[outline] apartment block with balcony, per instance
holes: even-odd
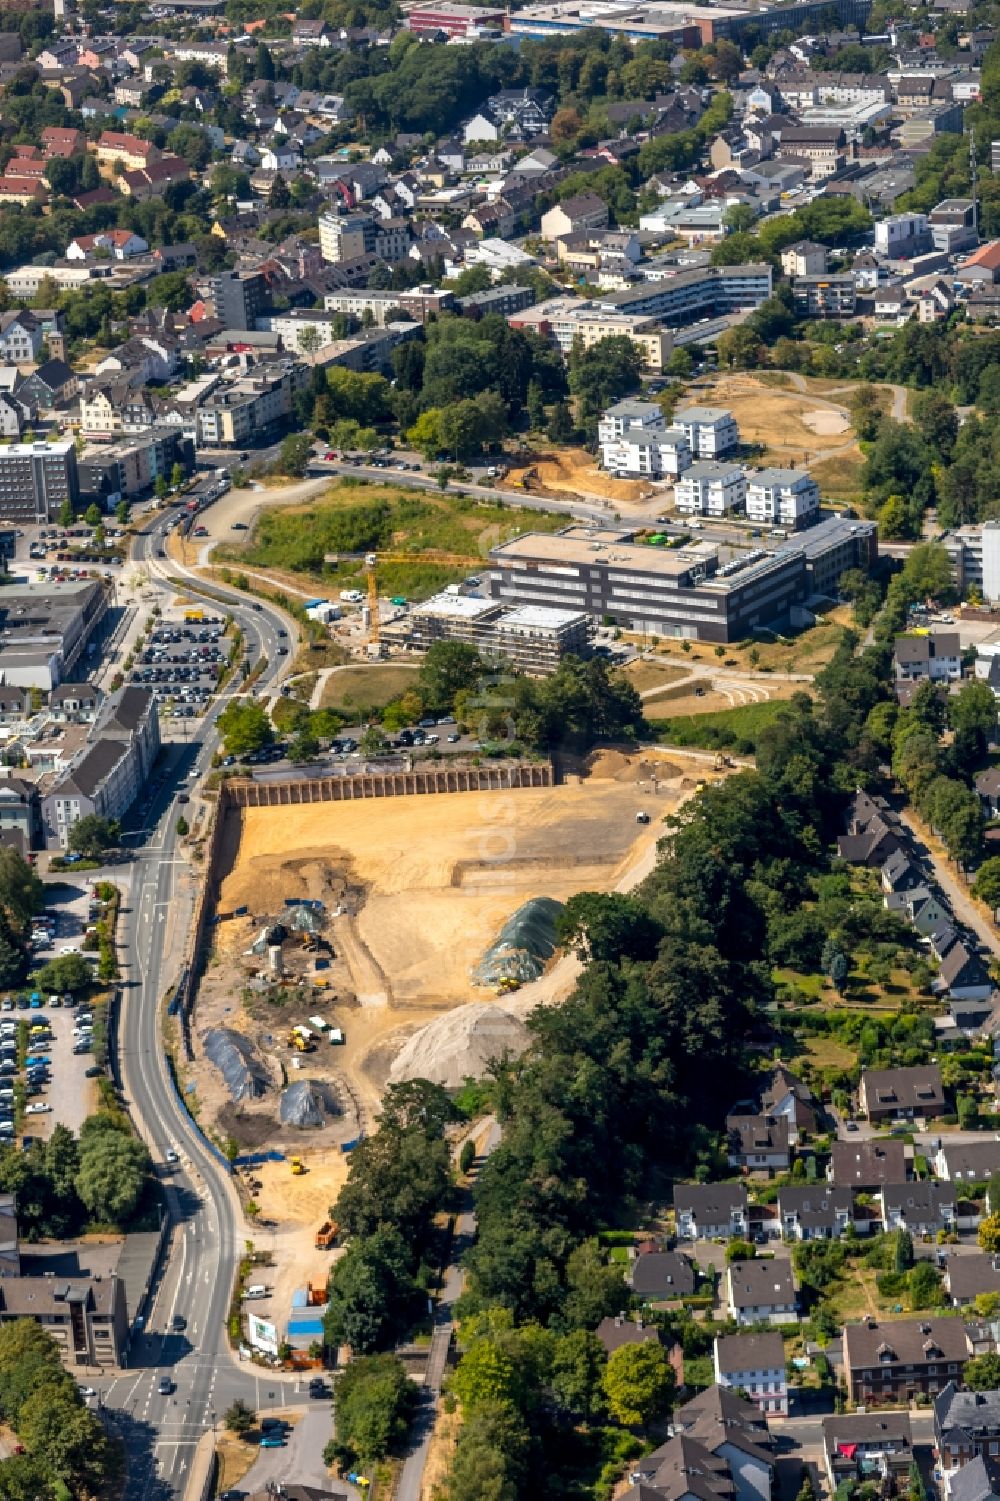
[[[805,470],[766,469],[748,475],[746,501],[746,514],[751,521],[796,530],[808,525],[818,515],[820,502],[819,487]]]
[[[675,509],[685,515],[723,516],[744,509],[746,494],[746,477],[740,465],[709,461],[700,461],[693,464],[678,477],[674,492]]]

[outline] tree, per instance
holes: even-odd
[[[177,819],[175,826],[177,835],[182,838],[186,836],[189,832],[189,825],[187,820],[182,814]]]
[[[1000,1389],[1000,1354],[988,1353],[973,1358],[967,1362],[963,1372],[963,1383],[966,1389],[973,1391],[995,1391]]]
[[[927,1501],[927,1489],[919,1465],[915,1459],[910,1463],[908,1475],[908,1494],[911,1501]]]
[[[81,1131],[79,1148],[80,1164],[77,1186],[80,1198],[95,1219],[117,1225],[126,1224],[138,1204],[150,1165],[148,1153],[143,1143],[108,1124],[103,1124],[100,1129],[87,1130],[87,1126],[102,1121],[102,1117],[92,1117]]]
[[[320,333],[315,324],[306,324],[298,330],[297,342],[299,352],[305,354],[313,354],[320,346]]]
[[[101,859],[108,850],[116,848],[121,843],[121,826],[118,820],[111,820],[98,815],[90,814],[80,818],[71,826],[68,837],[68,845],[70,850],[90,859]]]
[[[99,507],[95,503],[91,503],[86,510],[84,518],[86,524],[92,528],[98,527],[102,521],[102,513]]]
[[[589,1421],[601,1412],[604,1404],[603,1379],[607,1359],[604,1347],[592,1331],[583,1328],[574,1330],[558,1339],[554,1352],[552,1370],[552,1390],[557,1403],[567,1411]]]
[[[34,982],[41,991],[77,994],[86,990],[94,981],[93,971],[82,954],[70,954],[57,957],[37,971]]]
[[[242,1438],[256,1425],[256,1412],[242,1399],[237,1397],[225,1412],[223,1421],[227,1430]]]
[[[58,515],[58,524],[64,529],[72,527],[75,520],[75,515],[72,503],[68,498],[61,505]]]
[[[170,483],[174,489],[180,488],[184,483],[186,477],[184,468],[179,462],[175,462],[171,468]]]
[[[295,433],[287,435],[282,443],[278,463],[281,472],[290,477],[300,477],[304,475],[312,454],[313,440],[308,433]]]
[[[645,960],[654,957],[663,930],[639,900],[630,896],[612,893],[582,892],[570,898],[557,919],[557,936],[562,945],[575,948],[579,957],[614,963],[626,958]]]
[[[763,363],[764,347],[756,331],[748,325],[741,325],[726,330],[717,337],[716,346],[720,368],[725,367],[732,369],[752,369]]]
[[[376,756],[384,752],[387,748],[387,741],[379,726],[375,724],[369,724],[364,730],[359,741],[359,748],[364,756]]]
[[[956,695],[948,698],[948,719],[954,732],[953,753],[957,766],[968,772],[974,770],[983,762],[997,727],[997,703],[991,688],[984,680],[972,679],[965,683]]]
[[[380,1461],[402,1451],[416,1403],[417,1389],[408,1377],[400,1359],[394,1354],[355,1356],[336,1381],[337,1439],[334,1447],[338,1456],[364,1463]]]
[[[418,674],[419,692],[425,704],[433,711],[452,710],[456,695],[475,686],[483,674],[484,668],[478,650],[472,644],[455,641],[440,641],[432,644],[426,654]]]
[[[274,729],[264,708],[252,699],[233,699],[216,721],[226,752],[241,759],[258,752],[274,740]]]
[[[1000,1213],[994,1213],[983,1218],[978,1228],[977,1236],[980,1247],[988,1254],[993,1255],[1000,1253]]]
[[[674,1373],[657,1338],[652,1338],[641,1343],[622,1346],[610,1355],[604,1374],[603,1385],[609,1411],[615,1420],[627,1426],[645,1426],[668,1412],[675,1382]]]
[[[555,402],[550,411],[548,423],[545,434],[552,443],[568,443],[572,439],[574,431],[572,415],[568,405],[564,400]]]
[[[153,306],[161,306],[177,313],[190,305],[192,298],[187,273],[183,271],[162,272],[150,281],[147,297],[149,304]]]
[[[908,1293],[911,1308],[916,1311],[936,1306],[942,1302],[941,1283],[940,1274],[930,1262],[922,1261],[911,1270],[908,1281]]]
[[[1000,856],[994,856],[985,860],[978,868],[972,888],[974,895],[995,910],[1000,906]]]
[[[415,1310],[416,1287],[411,1274],[411,1251],[396,1229],[383,1228],[369,1236],[352,1240],[344,1257],[335,1266],[329,1283],[329,1304],[325,1320],[326,1339],[333,1345],[347,1343],[356,1354],[368,1354],[394,1346],[410,1328]]]
[[[0,846],[0,920],[3,926],[18,936],[23,936],[30,926],[30,919],[45,906],[45,888],[32,867],[18,851],[6,846]]]

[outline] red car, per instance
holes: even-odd
[[[337,452],[333,451],[328,451],[325,455],[325,461],[335,461],[338,456]]]

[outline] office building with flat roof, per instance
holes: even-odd
[[[0,518],[30,524],[55,520],[65,500],[75,504],[78,493],[77,463],[73,441],[54,442],[15,443],[0,447]]]
[[[541,676],[554,672],[565,655],[588,656],[595,623],[587,613],[570,609],[531,605],[506,607],[492,598],[444,592],[412,608],[408,620],[411,644],[423,650],[439,640],[459,640],[475,646],[485,657],[498,657],[528,675]]]
[[[0,676],[8,687],[37,687],[47,692],[70,676],[107,609],[107,598],[101,583],[94,581],[54,588],[11,584],[0,595]]]
[[[787,615],[793,605],[804,597],[806,582],[804,558],[798,551],[784,549],[774,554],[760,549],[739,554],[721,564],[718,546],[704,540],[674,550],[640,544],[616,532],[573,526],[558,534],[529,533],[494,548],[490,553],[492,597],[504,603],[538,605],[578,611],[599,620],[609,618],[626,630],[643,634],[700,639],[724,644],[742,638],[755,628]]]

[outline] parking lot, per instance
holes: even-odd
[[[136,657],[130,675],[131,682],[151,689],[159,705],[161,718],[191,719],[203,715],[214,695],[228,655],[221,618],[195,612],[199,618],[183,619],[162,619],[147,638],[144,648]]]

